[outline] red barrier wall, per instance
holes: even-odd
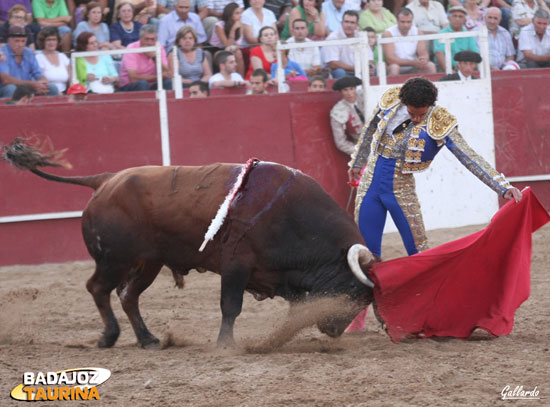
[[[231,91],[223,91],[209,99],[191,99],[175,100],[170,96],[168,103],[172,163],[179,165],[200,165],[217,161],[242,162],[253,156],[263,160],[279,162],[297,168],[314,177],[344,207],[349,195],[346,172],[347,157],[334,148],[328,119],[330,109],[338,99],[338,94],[330,92],[255,96],[234,95]],[[53,173],[64,175],[84,175],[142,165],[161,165],[161,158],[158,104],[152,92],[103,96],[94,95],[88,102],[76,105],[66,103],[64,98],[38,98],[38,103],[26,107],[0,106],[0,121],[3,127],[0,143],[5,144],[18,135],[35,135],[41,139],[49,137],[56,149],[68,147],[65,157],[73,164],[74,169],[47,169]],[[550,157],[550,97],[545,91],[550,75],[549,70],[499,73],[494,77],[493,87],[497,168],[509,176],[550,173],[549,162],[545,157]],[[67,219],[0,224],[0,265],[69,261],[89,258],[80,235],[79,219]],[[0,216],[82,210],[93,192],[88,188],[50,182],[2,163],[0,167]],[[550,182],[531,182],[530,186],[550,209]]]

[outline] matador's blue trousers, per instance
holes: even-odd
[[[401,162],[395,159],[378,156],[370,184],[360,206],[358,222],[359,228],[369,250],[381,258],[381,246],[383,231],[386,220],[387,212],[389,212],[399,231],[408,254],[411,255],[427,248],[427,242],[420,210],[420,206],[416,195],[414,178],[412,174],[402,174],[396,167]],[[371,176],[366,173],[362,176]]]

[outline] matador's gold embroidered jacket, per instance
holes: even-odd
[[[400,161],[400,172],[404,174],[420,172],[428,168],[435,156],[444,145],[453,153],[462,164],[478,178],[496,192],[503,195],[511,186],[504,176],[499,173],[469,146],[460,134],[457,127],[457,120],[444,108],[437,105],[431,108],[425,118],[420,123],[408,127],[401,138],[385,135],[385,131],[389,121],[402,105],[399,98],[400,87],[388,89],[382,97],[376,110],[366,124],[356,145],[349,166],[355,168],[363,168],[369,161],[369,169],[373,171],[376,160],[380,155]]]

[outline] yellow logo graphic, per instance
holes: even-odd
[[[11,397],[16,400],[27,401],[44,401],[67,400],[99,400],[100,396],[97,387],[109,379],[111,375],[110,370],[102,368],[91,367],[71,369],[54,372],[25,372],[23,375],[23,382],[14,388],[11,393]]]

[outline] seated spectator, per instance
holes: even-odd
[[[369,46],[373,54],[373,62],[371,68],[371,72],[374,72],[375,68],[374,68],[378,63],[378,50],[379,46],[377,43],[378,37],[375,31],[372,27],[367,27],[363,30],[367,32]]]
[[[25,10],[25,22],[24,20],[25,25],[29,25],[33,24],[33,17],[32,13],[31,0],[2,0],[0,3],[0,24],[4,23],[9,21],[9,13],[12,8],[16,5],[21,5]]]
[[[307,48],[290,49],[288,56],[290,60],[297,62],[306,73],[308,77],[314,75],[322,74],[320,55],[320,51],[318,47],[311,47]],[[295,19],[293,22],[293,30],[294,36],[288,39],[286,43],[295,43],[310,42],[313,41],[307,38],[308,31],[305,20],[299,19]]]
[[[91,0],[74,0],[74,4],[75,8],[73,12],[72,13],[73,19],[71,25],[73,28],[77,26],[80,22],[84,21],[84,17],[86,12],[86,4]]]
[[[478,0],[465,0],[464,8],[466,9],[466,20],[463,26],[469,31],[473,30],[482,26],[485,20],[485,16],[487,12],[487,8],[482,6],[478,4]]]
[[[218,21],[223,19],[224,10],[229,4],[234,3],[240,8],[244,11],[244,5],[243,0],[207,0],[207,17],[203,19],[203,24],[208,35],[208,30],[212,30],[209,36],[208,36],[210,43],[215,30],[215,26]],[[228,20],[223,20],[226,22]]]
[[[346,4],[345,0],[328,0],[323,2],[322,6],[322,10],[326,17],[326,26],[328,33],[327,35],[337,30],[341,27],[341,23],[345,12],[351,8]]]
[[[66,55],[58,51],[61,39],[57,27],[52,26],[44,28],[39,34],[37,41],[38,48],[43,51],[36,54],[36,58],[41,69],[44,75],[49,82],[57,87],[60,94],[64,92],[70,79],[70,60]]]
[[[260,30],[264,27],[272,27],[278,34],[277,27],[277,20],[274,14],[269,10],[263,7],[265,0],[250,0],[250,7],[244,11],[241,19],[243,26],[244,46],[253,46],[261,41],[259,39]]]
[[[356,143],[361,134],[361,130],[364,126],[363,99],[358,97],[356,87],[362,85],[362,81],[353,75],[341,78],[334,82],[332,88],[340,93],[343,98],[330,110],[330,120],[335,144],[338,149],[348,155],[352,154],[355,148]]]
[[[267,72],[271,72],[271,65],[276,59],[276,45],[278,38],[277,32],[273,27],[265,26],[259,32],[259,39],[260,45],[253,48],[250,52],[250,60],[249,69],[245,78],[248,80],[254,70],[261,68]],[[262,1],[260,0],[251,0],[254,1]]]
[[[550,12],[550,11],[544,0],[514,0],[512,10],[512,14],[509,26],[509,30],[513,37],[518,39],[521,28],[531,24],[533,18],[536,11],[540,9]]]
[[[115,19],[118,20],[111,25],[109,30],[110,34],[110,40],[113,46],[113,48],[118,49],[126,48],[131,43],[139,40],[139,31],[142,26],[142,24],[134,20],[134,6],[129,2],[125,1],[118,5],[115,14]]]
[[[457,32],[467,31],[463,26],[466,19],[466,10],[460,6],[454,6],[449,9],[450,16],[449,17],[450,25],[440,31],[440,33]],[[457,63],[454,59],[454,55],[458,52],[465,50],[471,50],[479,53],[479,49],[474,37],[467,37],[463,38],[455,38],[451,45],[451,58],[453,69]],[[438,64],[444,72],[446,70],[445,55],[445,48],[443,43],[437,40],[434,43],[434,51]]]
[[[123,91],[137,91],[156,90],[158,86],[157,82],[156,53],[154,52],[144,53],[124,54],[121,65],[119,90]],[[154,25],[148,24],[141,27],[139,41],[129,44],[126,49],[155,46],[157,42],[157,33]],[[172,90],[171,72],[168,65],[165,49],[161,48],[161,53],[163,88],[168,90]]]
[[[91,1],[86,6],[86,12],[84,18],[85,21],[80,22],[77,26],[73,34],[74,38],[74,44],[76,45],[77,37],[83,32],[92,32],[98,41],[99,50],[104,50],[115,49],[114,45],[110,43],[110,37],[109,28],[106,24],[102,22],[103,14],[103,9],[99,3],[95,1]]]
[[[354,75],[355,71],[355,51],[349,46],[327,46],[322,49],[324,60],[331,70],[332,77],[336,79],[347,75]],[[358,12],[351,10],[347,10],[344,15],[341,28],[328,36],[326,40],[352,38],[360,36],[357,31],[358,23]],[[370,52],[369,61],[373,60],[372,52]]]
[[[208,84],[205,82],[199,81],[195,81],[190,85],[189,90],[189,97],[192,98],[205,98],[209,96],[210,92]]]
[[[287,20],[284,28],[281,34],[281,39],[285,40],[294,35],[291,29],[293,25],[294,20],[299,19],[306,20],[308,32],[308,37],[317,40],[322,40],[327,36],[326,21],[325,13],[321,10],[321,6],[316,4],[316,0],[299,0],[299,5],[293,8]]]
[[[10,25],[18,25],[24,27],[27,34],[27,41],[26,46],[35,51],[35,43],[36,35],[39,29],[36,25],[32,25],[26,24],[27,10],[24,6],[20,4],[16,4],[9,10],[8,15],[8,21],[1,25],[0,26],[0,44],[5,44],[7,41],[9,30]]]
[[[413,11],[415,27],[426,34],[433,34],[438,32],[442,29],[446,27],[449,23],[446,13],[442,4],[435,0],[412,0],[406,7]]]
[[[68,101],[74,103],[81,102],[87,100],[87,91],[85,87],[79,83],[76,83],[72,85],[67,89],[67,94],[69,97]]]
[[[548,27],[550,15],[547,11],[540,9],[535,14],[531,24],[523,28],[520,33],[519,38],[518,49],[523,54],[523,58],[519,61],[521,66],[529,68],[546,68],[550,67],[550,28]]]
[[[89,92],[101,94],[114,93],[115,87],[119,80],[118,72],[110,55],[101,55],[99,56],[90,56],[77,58],[76,65],[77,78],[80,84],[86,87]],[[81,52],[86,51],[91,52],[99,50],[99,44],[97,39],[92,32],[85,31],[78,36],[76,50]]]
[[[487,12],[485,19],[486,26],[488,31],[489,54],[491,69],[496,70],[502,69],[508,61],[513,61],[515,57],[515,51],[511,35],[506,29],[499,25],[501,21],[502,14],[500,9],[496,7],[490,7]]]
[[[513,0],[492,0],[490,5],[497,8],[501,11],[502,18],[501,16],[501,21],[500,25],[508,31],[510,27],[510,21],[512,10]]]
[[[287,56],[288,50],[282,51],[282,66],[284,70],[284,75],[285,81],[303,80],[307,80],[307,75],[300,65],[295,61],[290,60]],[[278,63],[276,60],[271,66],[271,79],[277,79],[277,73]]]
[[[9,28],[7,44],[0,48],[0,54],[4,55],[4,61],[0,63],[0,98],[11,98],[15,90],[17,85],[28,85],[35,89],[37,95],[58,95],[58,89],[54,84],[49,84],[46,78],[43,74],[32,50],[25,46],[27,38],[27,34],[24,28],[18,25],[14,25]]]
[[[232,52],[235,57],[237,64],[237,71],[241,76],[244,75],[244,61],[243,54],[240,48],[243,44],[243,32],[241,19],[243,10],[237,3],[231,2],[225,6],[220,21],[216,22],[210,41],[210,45],[215,48],[213,52],[221,50]]]
[[[191,26],[184,26],[178,31],[173,52],[177,52],[177,57],[179,64],[177,68],[181,76],[182,83],[184,88],[189,87],[191,83],[199,80],[207,82],[212,75],[209,63],[205,57],[205,53],[201,48],[196,46],[197,34]],[[169,69],[172,73],[174,71],[173,58],[171,55],[168,59]]]
[[[70,52],[72,43],[71,30],[70,26],[72,19],[66,5],[65,0],[32,0],[32,6],[33,14],[37,24],[41,27],[54,26],[58,28],[61,38],[61,47],[63,52],[67,54]]]
[[[197,14],[190,11],[190,0],[176,0],[174,11],[171,12],[160,20],[158,31],[158,39],[161,45],[165,48],[166,52],[171,52],[173,46],[178,32],[183,26],[191,26],[197,34],[197,43],[202,44],[207,41],[207,37],[199,16]]]
[[[216,57],[216,63],[219,67],[220,72],[217,73],[210,77],[208,84],[210,88],[221,87],[239,87],[248,85],[248,82],[244,80],[240,74],[236,72],[237,63],[233,54],[228,51],[220,51]]]
[[[310,77],[309,80],[308,92],[322,92],[326,90],[326,80],[323,76],[317,75]]]
[[[297,4],[297,0],[266,0],[264,6],[267,9],[273,12],[277,20],[277,27],[279,31],[283,30],[288,19],[291,9]]]
[[[387,63],[388,76],[411,73],[421,73],[428,74],[436,72],[435,64],[429,60],[428,52],[424,41],[412,41],[408,42],[400,42],[384,44],[383,48]],[[411,10],[407,8],[403,8],[398,12],[397,19],[397,24],[389,28],[382,36],[384,38],[414,36],[424,34],[413,26],[413,14]]]
[[[10,101],[5,103],[8,105],[26,105],[30,104],[34,98],[35,93],[35,89],[28,85],[17,85],[13,94]]]
[[[440,78],[440,81],[466,80],[477,79],[472,76],[476,69],[478,64],[481,63],[482,59],[480,55],[476,52],[466,50],[459,52],[454,55],[454,59],[457,63],[457,72],[450,74]]]
[[[368,26],[374,28],[377,34],[381,34],[388,28],[396,24],[396,19],[394,14],[383,6],[383,0],[369,0],[367,4],[368,8],[361,13],[359,20],[359,28],[362,30]]]
[[[269,83],[269,78],[267,74],[263,69],[260,68],[253,71],[250,78],[250,88],[247,92],[247,95],[263,95],[267,94],[267,86]]]

